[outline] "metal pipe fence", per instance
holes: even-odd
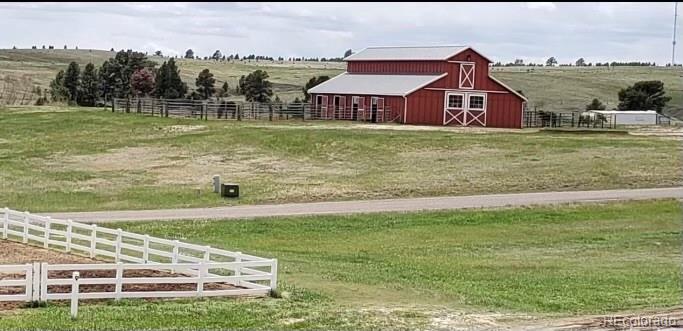
[[[111,107],[112,112],[134,113],[162,117],[179,117],[209,120],[267,120],[271,121],[278,120],[347,120],[380,123],[401,121],[401,113],[389,107],[365,109],[354,107],[348,107],[317,105],[313,105],[309,103],[267,103],[221,100],[199,100],[171,99],[137,98],[127,99],[114,98]]]

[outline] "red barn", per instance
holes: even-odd
[[[366,120],[375,122],[394,121],[411,124],[497,127],[502,128],[521,128],[526,98],[489,74],[489,63],[493,62],[469,46],[430,46],[424,47],[369,47],[344,59],[347,63],[347,71],[308,90],[314,107],[323,118]]]

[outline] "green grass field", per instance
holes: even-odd
[[[148,117],[131,114],[114,114],[106,111],[63,108],[14,108],[0,112],[0,202],[12,208],[35,212],[213,206],[239,204],[294,202],[540,191],[674,186],[681,183],[680,142],[671,139],[611,134],[590,135],[521,131],[471,131],[453,132],[368,129],[349,122],[230,122]],[[211,192],[211,177],[220,173],[224,182],[238,182],[241,186],[241,199],[226,200]]]
[[[551,207],[469,211],[310,217],[237,221],[190,221],[111,224],[128,230],[279,258],[280,284],[289,296],[285,299],[227,300],[219,299],[144,304],[140,301],[83,306],[77,322],[68,320],[68,306],[53,306],[2,316],[0,328],[104,329],[183,328],[220,329],[433,329],[436,318],[458,318],[456,312],[467,312],[468,318],[487,317],[490,323],[505,314],[505,318],[535,317],[540,319],[560,316],[653,310],[679,305],[681,289],[681,204],[672,200],[621,203],[569,205]],[[101,318],[109,322],[97,324]]]
[[[573,111],[582,110],[594,98],[599,98],[611,109],[618,104],[617,94],[620,89],[640,80],[663,80],[668,93],[672,98],[667,107],[666,112],[683,118],[683,70],[679,68],[621,67],[608,68],[598,67],[564,67],[542,68],[497,67],[492,69],[492,74],[516,90],[521,89],[529,99],[529,107],[553,111]],[[178,61],[183,79],[191,88],[198,73],[206,67],[212,71],[220,84],[227,80],[231,88],[235,87],[240,76],[258,69],[266,70],[270,75],[276,93],[281,99],[288,101],[301,96],[301,87],[312,77],[319,75],[334,76],[344,71],[345,63],[329,63],[307,62],[303,63],[277,62],[221,62],[179,59]],[[5,49],[0,51],[0,90],[2,85],[19,86],[23,89],[30,89],[34,84],[47,88],[50,81],[59,70],[67,68],[69,61],[75,61],[83,65],[92,62],[97,66],[116,53],[99,50],[13,50]],[[161,64],[165,58],[151,56],[150,58]]]

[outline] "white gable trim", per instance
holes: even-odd
[[[423,85],[417,87],[412,90],[409,91],[403,95],[404,97],[409,95],[417,91],[418,90],[423,88],[423,87],[435,82],[447,76],[448,74],[449,73],[445,73],[437,77]]]

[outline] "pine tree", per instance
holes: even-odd
[[[164,62],[158,71],[156,77],[155,96],[166,99],[173,99],[184,98],[187,92],[187,86],[180,78],[179,70],[176,65],[175,61],[172,57],[168,62]]]
[[[213,78],[214,74],[210,73],[209,69],[203,69],[199,74],[196,80],[197,92],[203,99],[207,99],[211,97],[215,91],[214,88],[215,78]]]
[[[64,86],[67,90],[69,94],[69,102],[77,102],[78,98],[78,94],[80,86],[80,70],[79,65],[75,62],[71,62],[68,67],[64,75]]]
[[[52,101],[62,102],[60,101],[68,101],[69,97],[69,91],[65,88],[64,83],[64,78],[65,74],[64,70],[60,70],[56,75],[54,79],[49,83],[50,88],[50,92]]]
[[[247,101],[262,102],[270,102],[270,98],[273,94],[272,89],[272,84],[267,80],[268,76],[267,72],[259,69],[251,73],[245,77],[244,82],[244,88],[240,88],[245,96]]]
[[[81,80],[81,86],[78,104],[84,106],[95,106],[96,101],[99,93],[97,71],[96,73],[95,67],[92,63],[88,63],[82,73]]]

